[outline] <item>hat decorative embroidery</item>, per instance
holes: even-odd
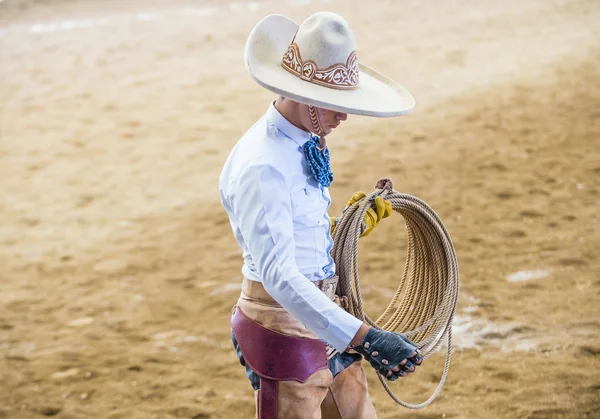
[[[288,48],[282,59],[282,67],[291,73],[302,79],[312,83],[336,89],[355,89],[359,83],[359,69],[356,51],[353,51],[348,58],[346,64],[336,64],[325,69],[318,69],[316,63],[310,60],[306,61],[302,60],[297,44],[292,43]]]
[[[303,151],[315,180],[324,187],[329,187],[334,178],[330,168],[330,156],[328,148],[319,149],[320,139],[318,136],[312,136],[311,140],[307,141],[303,146]]]

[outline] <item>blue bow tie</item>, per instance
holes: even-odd
[[[305,155],[312,173],[316,181],[324,187],[329,187],[334,178],[330,168],[330,157],[328,147],[321,151],[316,148],[320,145],[319,137],[314,136],[304,144],[303,149]]]

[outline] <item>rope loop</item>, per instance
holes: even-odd
[[[373,192],[344,210],[333,233],[334,246],[331,252],[337,267],[339,278],[338,295],[347,299],[349,312],[359,319],[379,329],[403,333],[413,341],[426,359],[446,340],[447,348],[445,364],[441,379],[433,394],[425,401],[419,404],[410,404],[399,399],[390,388],[385,378],[378,374],[378,378],[392,399],[406,408],[419,409],[428,405],[437,397],[445,382],[450,364],[452,349],[452,323],[456,310],[459,292],[459,272],[455,250],[447,230],[438,215],[423,201],[416,197],[394,191],[392,179],[382,178],[377,183]],[[396,291],[387,308],[374,320],[364,312],[359,277],[358,240],[364,215],[377,195],[381,196],[392,204],[392,209],[403,216],[407,229],[408,242],[406,263]]]

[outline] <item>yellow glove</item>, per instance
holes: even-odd
[[[363,224],[361,237],[369,235],[382,218],[386,218],[392,214],[392,204],[388,201],[384,200],[381,196],[377,196],[374,200],[375,204],[375,210],[369,207],[363,218]],[[359,191],[354,193],[347,203],[346,207],[349,207],[360,200],[366,197],[366,193]],[[330,217],[331,223],[331,228],[330,233],[332,234],[339,219],[340,218]]]
[[[363,220],[363,232],[360,237],[368,236],[371,232],[383,218],[387,218],[391,215],[393,210],[391,202],[384,200],[381,196],[377,196],[374,200],[376,208],[376,210],[369,208],[365,214]]]
[[[330,235],[333,235],[334,230],[336,226],[339,221],[339,217],[333,217],[329,216],[331,224],[330,231]]]
[[[366,195],[365,193],[361,191],[356,191],[349,200],[346,205],[346,207],[350,207],[351,206],[358,201],[366,197]]]

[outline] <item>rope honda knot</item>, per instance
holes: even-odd
[[[390,192],[393,191],[393,181],[389,178],[386,177],[382,178],[376,183],[375,188],[376,189],[386,190]]]

